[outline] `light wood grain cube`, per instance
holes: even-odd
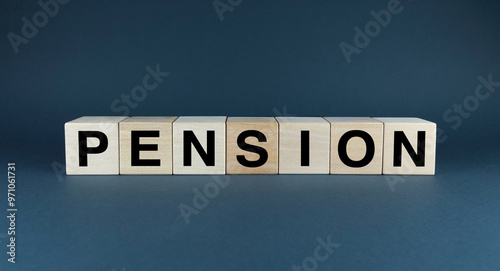
[[[279,124],[279,174],[328,174],[330,164],[329,160],[330,156],[330,123],[320,117],[276,117]]]
[[[325,119],[331,123],[331,159],[330,174],[382,174],[383,127],[383,123],[372,118],[364,117],[325,117]]]
[[[278,123],[274,117],[228,117],[226,126],[227,146],[226,169],[227,174],[278,174]]]
[[[84,116],[69,122],[65,123],[65,144],[66,166],[66,173],[69,175],[119,175],[119,146],[118,123],[128,117]]]
[[[226,150],[226,117],[218,116],[213,117],[205,116],[196,117],[180,116],[173,124],[173,174],[225,174]]]
[[[120,174],[172,174],[172,123],[178,117],[131,117],[119,123],[120,149]]]
[[[432,122],[417,118],[376,118],[384,123],[384,135],[383,174],[414,175],[435,175],[436,142],[436,124]]]

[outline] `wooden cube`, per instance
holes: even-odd
[[[120,174],[172,174],[172,123],[178,117],[131,117],[119,123],[120,153]]]
[[[383,174],[412,175],[435,175],[436,141],[436,124],[419,118],[376,118],[384,123],[384,140],[383,163]]]
[[[226,167],[226,174],[278,174],[278,124],[275,118],[271,117],[228,117],[226,125],[227,148]]]
[[[383,127],[383,123],[372,118],[366,117],[324,117],[331,125],[331,147],[330,174],[382,174]]]
[[[194,117],[180,116],[173,124],[173,174],[225,174],[226,150],[226,117],[218,116],[212,117],[206,116]]]
[[[330,123],[323,118],[319,117],[276,117],[279,124],[279,174],[329,174],[330,142]]]
[[[65,123],[65,144],[66,166],[66,173],[69,175],[119,175],[119,146],[118,123],[128,117],[111,117],[89,116],[84,116],[69,122]]]

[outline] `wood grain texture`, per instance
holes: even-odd
[[[119,175],[119,146],[118,123],[128,117],[113,117],[91,116],[84,116],[69,122],[65,123],[65,144],[66,166],[66,173],[69,175]],[[101,132],[107,137],[108,143],[106,150],[101,153],[91,153],[87,155],[87,166],[80,166],[79,161],[79,131],[96,131]],[[99,138],[89,137],[86,141],[87,146],[90,148],[96,148],[100,143]]]
[[[435,175],[436,144],[436,130],[437,128],[435,123],[418,118],[374,118],[384,123],[384,140],[383,163],[383,174],[412,175]],[[420,159],[415,162],[411,157],[408,150],[403,145],[401,152],[401,156],[396,155],[395,160],[395,145],[400,146],[403,144],[395,144],[395,136],[396,132],[403,132],[414,151],[418,155],[418,136],[419,132],[425,132],[425,155]],[[395,161],[400,156],[401,165],[395,165]],[[416,165],[420,161],[424,166]]]
[[[172,175],[172,124],[178,117],[131,117],[119,123],[120,149],[120,174],[161,174]],[[139,159],[152,159],[159,160],[160,166],[132,166],[132,154],[131,150],[132,136],[132,131],[154,131],[159,133],[157,137],[141,137],[138,144],[151,144],[157,146],[157,151],[139,151]]]
[[[324,119],[320,117],[276,117],[279,124],[279,174],[329,174],[330,162],[330,124]],[[309,166],[303,166],[301,156],[302,152],[301,143],[301,131],[309,131]]]
[[[382,174],[383,129],[383,123],[372,118],[366,117],[324,117],[331,125],[331,159],[330,174]],[[343,139],[347,140],[347,145],[342,145],[343,150],[347,155],[347,159],[355,161],[362,161],[366,157],[367,164],[361,167],[351,166],[343,162],[339,154],[339,143],[343,136],[350,139]],[[367,134],[371,138],[374,148],[373,156],[368,156],[371,154],[367,149],[367,144],[363,138],[358,136],[350,137],[349,131],[361,131]],[[372,157],[370,161],[368,157]],[[368,141],[371,139],[365,139]]]
[[[278,174],[278,123],[274,117],[228,117],[227,122],[226,130],[227,143],[226,174]],[[267,153],[267,159],[265,163],[258,167],[248,167],[243,165],[237,160],[237,156],[242,155],[249,161],[257,161],[260,159],[260,155],[256,153],[243,150],[239,147],[237,142],[238,136],[245,131],[254,131],[258,131],[264,135],[265,139],[261,138],[260,140],[256,137],[251,136],[246,138],[245,143],[260,147],[265,149]]]
[[[173,123],[173,175],[187,174],[225,174],[226,162],[226,117],[220,116],[213,117],[207,116],[194,117],[188,116],[187,117],[181,116]],[[212,166],[207,166],[191,143],[191,166],[184,165],[184,131],[192,131],[203,148],[206,153],[207,149],[207,139],[208,131],[214,131],[215,135],[215,164]]]

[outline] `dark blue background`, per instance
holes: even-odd
[[[0,15],[0,88],[2,100],[0,108],[0,163],[2,176],[6,176],[6,162],[17,162],[17,264],[7,263],[7,218],[0,219],[0,270],[287,270],[312,255],[318,237],[329,236],[340,245],[326,261],[319,263],[318,270],[497,270],[500,263],[500,205],[498,123],[500,94],[494,92],[459,125],[443,118],[445,112],[474,94],[480,76],[500,82],[500,3],[496,1],[456,1],[402,0],[402,13],[392,16],[391,23],[348,63],[338,46],[342,42],[353,44],[355,26],[362,28],[373,18],[369,12],[387,8],[388,1],[244,1],[220,20],[211,1],[73,1],[61,6],[59,12],[15,53],[7,36],[10,31],[21,36],[22,17],[32,18],[41,8],[36,1],[3,0]],[[436,122],[441,130],[435,176],[410,176],[389,178],[385,176],[231,176],[229,185],[186,225],[178,209],[179,203],[192,204],[193,190],[213,181],[210,176],[69,176],[57,174],[64,161],[63,123],[83,115],[121,115],[110,107],[112,102],[142,83],[146,66],[157,66],[169,75],[134,108],[130,108],[129,115],[317,116],[415,116]],[[7,179],[0,186],[0,206],[7,208]]]

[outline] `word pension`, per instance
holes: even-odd
[[[214,175],[231,174],[362,174],[435,175],[436,135],[436,124],[419,118],[322,117],[233,117],[215,116],[147,117],[119,117],[85,116],[65,123],[66,171],[67,175],[169,174],[179,175],[198,174]]]

